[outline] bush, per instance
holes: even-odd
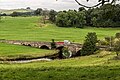
[[[116,33],[115,37],[118,38],[120,38],[120,33]]]
[[[114,52],[115,50],[117,57],[120,51],[120,40],[119,40],[115,42],[114,47]]]
[[[87,55],[93,54],[97,49],[98,49],[96,45],[97,41],[97,36],[95,32],[91,33],[93,32],[89,33],[88,34],[85,38],[87,39],[84,41],[84,43],[81,51],[81,55],[84,55],[82,56]]]
[[[114,42],[115,38],[116,37],[112,36],[110,37],[105,37],[105,41],[110,45],[106,45],[109,47],[106,49],[110,51],[113,50],[114,43],[115,41]]]
[[[105,46],[103,45],[107,46],[110,44],[108,42],[104,40],[100,40],[99,42],[99,46],[103,46],[101,45]]]

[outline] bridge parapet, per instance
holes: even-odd
[[[33,41],[29,41],[15,40],[0,40],[0,42],[9,43],[10,44],[21,45],[34,47],[38,48],[42,48],[51,49],[51,42],[47,42]],[[68,47],[69,50],[74,54],[79,51],[82,47],[82,44],[75,43],[67,44],[67,45],[62,42],[63,43],[57,42],[56,41],[56,46],[57,48],[63,46],[64,48],[64,46]]]

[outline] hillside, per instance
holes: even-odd
[[[10,14],[14,12],[31,12],[35,10],[29,9],[9,9],[11,10],[4,9],[0,9],[0,12],[7,14]]]

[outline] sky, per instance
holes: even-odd
[[[78,9],[80,6],[74,1],[76,0],[56,0],[58,1],[54,0],[0,0],[0,9],[17,9],[29,7],[32,9],[42,8],[45,9],[43,8],[58,10],[63,10],[74,9]],[[87,0],[78,0],[79,2],[86,5],[91,6],[96,4],[98,0],[91,0],[88,2],[85,1]]]

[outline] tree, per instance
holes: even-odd
[[[32,8],[28,7],[25,9],[29,9],[28,10]]]
[[[34,11],[35,15],[38,15],[36,16],[41,15],[42,15],[42,10],[43,12],[42,8],[36,8],[38,9]]]
[[[77,12],[77,27],[79,28],[83,28],[83,27],[86,23],[86,22],[85,18],[86,20],[85,12],[84,11],[81,11]]]
[[[91,20],[92,24],[92,26],[101,27],[119,27],[120,23],[119,20],[120,22],[120,17],[119,19],[120,16],[119,11],[120,13],[120,9],[119,5],[105,4],[104,5],[99,7],[100,8],[96,8],[92,9],[91,13],[90,10],[89,12],[90,8],[87,12],[87,16],[91,16],[90,17],[90,18],[90,19],[87,19],[87,24],[89,24]],[[98,23],[96,25],[93,23]],[[89,17],[87,17],[88,18],[89,18]],[[89,23],[88,22],[89,20]]]
[[[82,57],[83,56],[93,54],[97,49],[96,42],[97,44],[97,36],[95,32],[90,32],[92,33],[88,33],[86,37],[84,38],[86,38],[83,45],[81,52]]]
[[[16,17],[20,15],[18,12],[14,12],[10,15],[13,17]]]
[[[47,19],[49,19],[49,9],[48,11],[46,7],[42,12],[43,20],[44,25],[45,24]]]
[[[77,23],[76,19],[77,21],[77,12],[73,10],[69,10],[67,13],[68,17],[67,24],[68,27],[76,27]]]
[[[56,18],[56,24],[61,27],[74,27],[83,28],[84,24],[85,26],[86,20],[85,21],[86,17],[85,15],[86,15],[84,10],[82,11],[78,11],[78,12],[74,10],[68,10],[70,11],[65,11],[59,12]]]
[[[5,13],[1,14],[1,16],[8,16],[6,15],[8,14]]]
[[[80,11],[84,11],[87,10],[83,7],[81,7],[77,10]]]
[[[92,13],[94,9],[90,9],[90,7],[87,11],[86,9],[86,25],[88,26],[92,26],[91,20],[92,18],[91,12]]]
[[[66,25],[70,23],[70,20],[68,20],[68,16],[67,12],[63,11],[59,12],[58,12],[56,20],[56,25],[58,25],[60,27],[69,27]]]
[[[56,18],[57,12],[53,10],[50,10],[49,15],[49,20],[52,20],[50,21],[55,22]]]
[[[56,42],[55,44],[54,39],[52,39],[51,45],[51,49],[55,49],[56,47]]]
[[[82,7],[78,9],[80,10],[78,11],[71,10],[67,11],[63,11],[59,12],[56,18],[56,23],[58,26],[67,27],[78,27],[82,28],[81,27],[83,28],[84,25],[98,27],[105,27],[103,28],[110,27],[120,27],[120,6],[119,4],[115,5],[109,4],[103,4],[105,5],[95,8],[93,8],[86,10]]]
[[[93,26],[97,26],[97,21],[96,17],[93,17],[91,21],[92,21]]]

